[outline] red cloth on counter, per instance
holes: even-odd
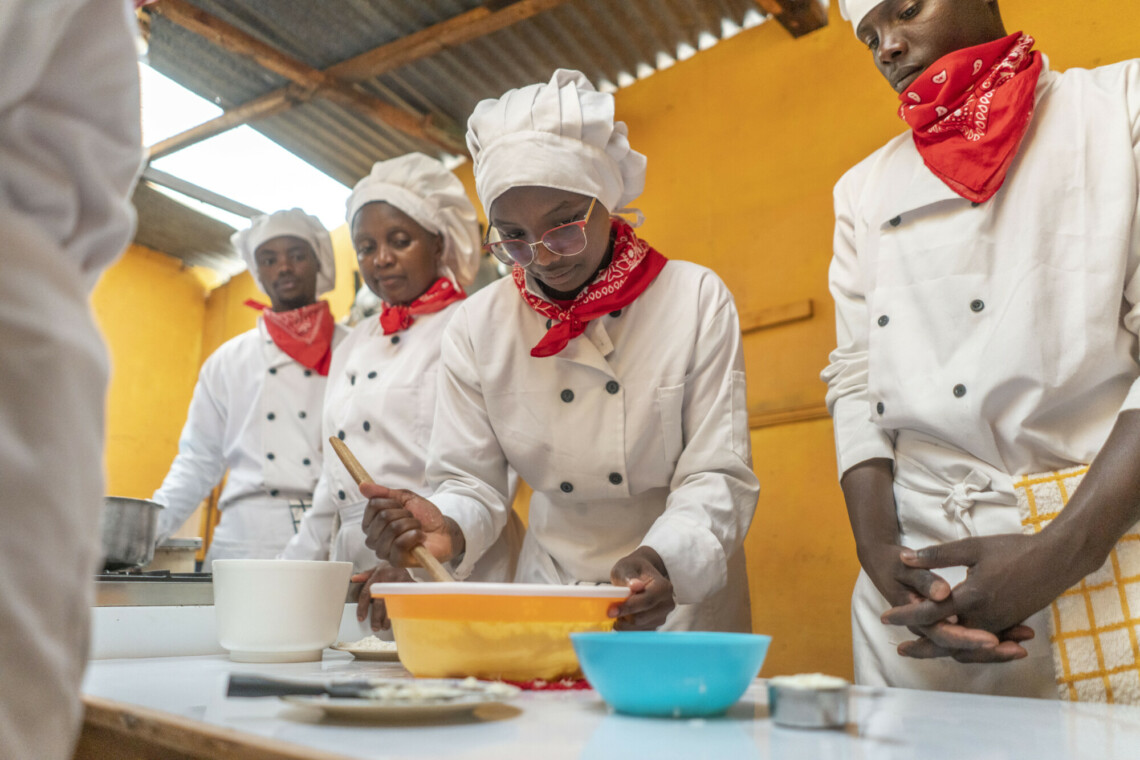
[[[408,329],[414,322],[414,315],[438,312],[455,302],[466,298],[465,292],[448,279],[440,277],[430,288],[409,304],[394,306],[384,302],[379,319],[385,336]]]
[[[658,275],[668,260],[644,241],[638,238],[629,224],[620,218],[614,218],[612,222],[614,233],[612,261],[566,308],[541,298],[526,290],[525,270],[517,265],[512,272],[513,280],[525,302],[535,311],[551,320],[553,324],[531,352],[531,356],[542,357],[556,355],[573,339],[584,332],[589,321],[625,307],[636,299]]]
[[[327,377],[331,362],[332,346],[335,324],[328,302],[323,300],[297,309],[281,312],[277,312],[250,298],[244,304],[260,311],[271,339],[285,353],[303,366]]]
[[[1031,36],[1016,33],[999,40],[953,52],[932,64],[900,95],[899,116],[911,126],[914,142],[927,167],[958,195],[978,203],[989,200],[1001,186],[1025,135],[1034,114],[1036,85],[1043,67],[1041,54],[1031,50],[1035,41]]]

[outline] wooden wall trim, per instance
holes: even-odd
[[[749,429],[757,429],[761,428],[827,418],[829,415],[825,404],[821,402],[812,404],[772,410],[761,410],[751,409],[749,413]]]
[[[739,316],[742,334],[748,334],[752,332],[794,322],[810,319],[814,313],[814,305],[812,299],[805,299],[767,308],[755,309],[741,312]]]

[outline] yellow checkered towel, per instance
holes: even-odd
[[[1140,523],[1122,537],[1101,567],[1064,593],[1051,604],[1051,639],[1057,681],[1061,698],[1071,701],[1118,703],[1140,705]],[[1020,477],[1015,483],[1023,531],[1028,534],[1038,533],[1058,515],[1089,469],[1086,465],[1069,469]]]

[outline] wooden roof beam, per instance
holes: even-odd
[[[797,38],[826,26],[828,22],[826,10],[823,6],[821,0],[754,0],[764,12],[777,20],[793,37]]]
[[[505,28],[562,4],[568,0],[501,0],[491,2],[349,59],[320,72],[288,58],[271,47],[228,25],[224,25],[241,36],[230,39],[233,49],[221,42],[220,21],[182,0],[161,0],[150,8],[236,53],[251,58],[264,67],[296,82],[294,76],[309,81],[312,72],[329,76],[342,84],[368,80],[420,59]],[[352,93],[326,83],[306,92],[294,85],[268,93],[229,110],[224,114],[152,146],[149,151],[150,161],[249,122],[280,113],[316,94],[344,104],[355,103],[357,110],[372,110],[381,102],[380,109],[393,107],[352,87]],[[467,154],[463,138],[457,130],[432,124],[428,116],[419,125],[425,139],[453,153]],[[416,118],[399,109],[394,109],[408,118]],[[357,95],[372,101],[366,105]]]
[[[286,55],[237,28],[197,8],[184,0],[160,0],[152,8],[171,21],[209,40],[225,50],[250,59],[262,67],[292,81],[295,86],[292,91],[287,87],[267,94],[229,111],[223,115],[163,141],[163,154],[154,149],[148,153],[151,160],[218,134],[248,121],[284,111],[312,96],[326,97],[371,118],[376,119],[415,138],[426,141],[452,153],[466,153],[463,137],[432,128],[430,116],[408,112],[355,88],[332,74],[315,69]]]

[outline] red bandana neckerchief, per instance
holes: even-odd
[[[1035,40],[1028,35],[1017,33],[998,40],[954,52],[933,63],[901,95],[900,117],[911,126],[915,144],[927,167],[958,195],[978,203],[989,200],[1001,186],[1029,126],[1035,110],[1035,88],[1043,67],[1042,56],[1032,50]]]
[[[425,292],[408,304],[392,306],[384,302],[379,319],[385,336],[408,329],[414,322],[414,315],[433,313],[440,311],[455,302],[466,298],[465,292],[446,278],[441,277]]]
[[[668,260],[644,241],[638,238],[630,225],[620,218],[612,220],[614,234],[612,262],[567,306],[563,307],[540,298],[527,290],[524,268],[515,266],[512,272],[513,279],[524,301],[536,312],[554,323],[530,353],[536,358],[557,355],[571,340],[584,332],[589,321],[625,307],[636,299],[658,275]]]
[[[278,348],[303,366],[327,377],[331,361],[332,341],[335,329],[334,319],[327,301],[321,300],[307,306],[287,311],[277,312],[258,302],[251,299],[244,304],[262,312],[267,331]]]

